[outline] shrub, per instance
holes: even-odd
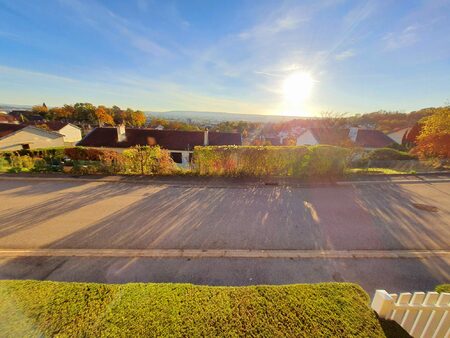
[[[55,160],[61,161],[63,159],[64,155],[64,147],[54,147],[56,148],[52,148],[30,149],[22,149],[14,152],[17,154],[21,156],[28,156],[33,158],[37,158],[36,157],[45,159],[46,161]]]
[[[317,177],[339,177],[343,175],[348,163],[348,157],[351,152],[349,149],[331,146],[313,146],[309,148],[309,152],[305,157],[302,164],[300,175],[312,178]]]
[[[442,285],[438,285],[435,289],[436,292],[443,293],[450,293],[450,284],[440,284]]]
[[[7,159],[5,158],[0,156],[0,172],[6,169],[7,168],[9,168],[9,163]]]
[[[101,163],[98,161],[74,161],[73,163],[73,167],[71,171],[71,173],[78,175],[84,175],[101,173],[102,171]]]
[[[367,158],[369,160],[384,160],[388,161],[393,160],[409,160],[416,159],[416,156],[412,155],[408,153],[393,149],[389,148],[381,148],[372,151],[368,153]]]
[[[154,284],[150,283],[120,284],[71,283],[42,281],[21,281],[5,280],[0,282],[0,330],[2,336],[15,337],[232,337],[384,337],[383,331],[374,311],[369,306],[369,297],[359,285],[347,283],[329,283],[265,286],[224,287],[183,284]]]
[[[64,150],[64,154],[69,158],[74,161],[100,161],[102,156],[103,155],[107,152],[111,152],[112,151],[91,148],[77,147],[73,147],[71,148],[67,148]]]
[[[331,174],[334,176],[342,175],[349,151],[343,148],[328,146],[318,146],[312,147],[298,146],[209,146],[207,147],[195,147],[194,152],[194,165],[197,172],[202,175],[237,176],[291,176],[302,177],[325,176]]]
[[[33,168],[34,166],[34,162],[32,158],[31,157],[27,155],[21,156],[18,155],[13,153],[10,157],[10,161],[11,169],[12,172],[18,172],[23,171],[21,170],[27,171]]]
[[[450,159],[450,134],[446,134],[444,135],[432,135],[421,137],[419,141],[417,142],[417,146],[412,149],[412,153],[417,155],[421,158],[431,158]]]
[[[35,158],[34,161],[34,166],[33,171],[38,172],[45,172],[50,170],[51,168],[45,160],[41,158]]]
[[[123,169],[126,174],[139,174],[143,175],[154,174],[168,174],[172,173],[176,170],[176,166],[171,157],[168,151],[162,149],[158,146],[148,147],[150,146],[138,146],[125,150],[122,155],[122,161]]]

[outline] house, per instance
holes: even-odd
[[[11,151],[23,149],[30,149],[54,147],[60,147],[64,146],[64,136],[56,132],[46,130],[33,126],[21,124],[0,124],[0,151]]]
[[[353,145],[369,150],[379,148],[386,147],[392,144],[393,140],[383,133],[377,130],[353,128],[346,129],[334,128],[307,128],[297,138],[296,145],[314,145],[323,144],[339,146],[346,146]]]
[[[308,128],[303,131],[297,138],[296,145],[314,145],[323,144],[340,146],[349,141],[349,133],[347,129],[325,128]]]
[[[115,127],[99,127],[94,129],[83,138],[77,145],[80,146],[100,148],[105,148],[119,152],[121,152],[127,148],[138,145],[143,146],[149,146],[158,145],[162,148],[168,150],[171,156],[176,163],[185,164],[189,163],[192,156],[194,147],[199,146],[211,145],[215,146],[222,145],[242,145],[241,133],[232,133],[200,131],[159,130],[144,128],[125,128],[123,125]]]
[[[64,136],[64,141],[66,145],[73,145],[78,142],[82,139],[82,132],[81,128],[73,124],[67,122],[57,121],[53,121],[49,122],[35,122],[30,124],[37,126],[42,127],[49,130],[54,131]]]
[[[411,130],[411,127],[406,127],[408,128],[402,128],[394,130],[387,134],[387,136],[391,138],[394,141],[399,144],[402,144],[402,142],[407,133]]]
[[[0,123],[13,123],[17,124],[19,123],[14,117],[10,115],[5,112],[0,112]]]
[[[29,110],[13,110],[8,114],[13,117],[17,120],[21,122],[29,122],[33,121],[35,122],[40,121],[44,121],[44,118],[40,115]]]

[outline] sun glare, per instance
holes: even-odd
[[[297,72],[292,74],[286,78],[283,84],[283,93],[286,100],[292,103],[302,103],[310,96],[312,89],[314,85],[314,81],[310,74],[303,72]]]

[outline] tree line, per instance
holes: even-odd
[[[76,103],[73,105],[65,104],[64,106],[48,108],[45,103],[41,105],[32,106],[32,112],[41,116],[46,120],[51,121],[60,121],[73,122],[82,124],[101,125],[109,125],[113,126],[119,124],[124,124],[128,126],[141,127],[145,125],[146,119],[144,112],[128,108],[124,110],[117,106],[107,107],[102,105],[96,106],[90,103]]]

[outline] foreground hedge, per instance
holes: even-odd
[[[442,285],[438,285],[435,289],[436,292],[443,293],[450,293],[450,284],[440,284]]]
[[[339,177],[343,175],[348,160],[349,150],[344,148],[332,146],[322,145],[318,146],[220,146],[194,147],[194,165],[197,172],[202,175],[235,176],[284,176],[307,177]]]
[[[369,297],[358,285],[347,283],[304,284],[281,286],[220,287],[198,286],[187,284],[127,284],[123,285],[26,281],[0,281],[0,331],[4,337],[33,336],[119,336],[140,337],[173,336],[177,337],[198,336],[243,336],[336,337],[384,337],[383,333],[374,313],[368,306]]]
[[[367,155],[367,159],[370,160],[380,160],[384,161],[401,160],[412,160],[417,159],[417,156],[412,155],[406,152],[401,151],[389,148],[380,148],[369,152]]]

